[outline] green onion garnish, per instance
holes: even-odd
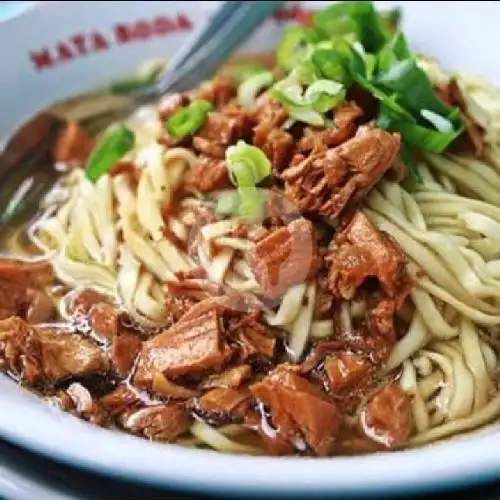
[[[251,187],[238,188],[239,201],[238,214],[249,221],[255,221],[262,219],[265,203],[265,199],[262,195],[259,189],[253,186]]]
[[[224,215],[237,215],[245,219],[249,222],[256,222],[263,219],[265,202],[265,191],[253,186],[238,188],[236,192],[226,193],[218,199],[216,209],[217,213]]]
[[[314,126],[324,126],[325,120],[321,114],[333,109],[341,103],[345,98],[345,89],[342,84],[332,80],[323,79],[312,82],[303,93],[302,87],[298,82],[298,73],[294,70],[288,77],[275,84],[271,90],[271,95],[282,104],[292,119],[304,122]]]
[[[270,93],[272,97],[280,102],[285,107],[298,107],[305,106],[302,87],[298,81],[297,74],[294,70],[288,77],[278,82],[271,88]]]
[[[434,127],[425,126],[405,119],[396,113],[382,101],[380,114],[377,120],[377,125],[390,131],[401,133],[404,142],[409,145],[431,153],[440,154],[461,134],[462,128],[454,128],[451,122],[440,116],[427,110],[424,110],[425,123],[431,122]]]
[[[332,109],[339,105],[344,100],[346,95],[344,86],[337,82],[329,80],[318,80],[310,85],[306,90],[304,94],[304,102],[313,109],[318,112],[323,113]]]
[[[308,51],[311,44],[320,40],[318,35],[313,29],[296,26],[294,26],[287,29],[277,47],[276,56],[278,65],[287,72],[292,71],[307,54]]]
[[[313,17],[314,27],[320,32],[329,37],[354,33],[358,39],[369,52],[377,52],[390,36],[390,31],[381,17],[377,12],[372,2],[368,1],[347,1],[345,2],[338,2],[316,12]]]
[[[226,152],[226,161],[233,184],[237,187],[250,187],[258,184],[271,173],[271,163],[263,151],[256,147],[247,144],[240,140],[237,144],[228,148]]]
[[[96,182],[100,177],[108,172],[113,166],[117,162],[128,152],[134,147],[135,141],[135,136],[134,132],[124,125],[119,125],[109,130],[90,155],[85,173],[86,177],[93,182]]]
[[[240,201],[238,192],[231,192],[229,193],[225,193],[217,200],[217,204],[216,209],[217,213],[225,215],[230,215],[238,213]]]
[[[346,62],[342,54],[333,49],[324,47],[318,47],[313,53],[311,57],[312,62],[315,67],[317,72],[321,77],[326,78],[349,85],[352,83],[352,78],[346,64]]]
[[[271,163],[263,151],[253,146],[247,144],[243,141],[239,141],[236,145],[230,147],[226,152],[226,163],[232,183],[237,187],[237,193],[233,194],[232,193],[220,198],[218,202],[217,209],[218,213],[236,213],[242,217],[254,220],[262,215],[262,208],[264,200],[256,186],[271,173]]]
[[[289,76],[273,85],[270,91],[271,96],[282,104],[292,120],[304,122],[317,127],[329,125],[324,113],[334,108],[341,102],[352,85],[360,86],[380,102],[379,111],[376,121],[378,126],[402,134],[403,148],[409,153],[413,148],[435,153],[444,151],[463,131],[463,120],[459,109],[449,107],[438,97],[428,76],[418,65],[405,37],[398,29],[400,11],[396,10],[384,14],[378,13],[371,1],[343,1],[315,12],[312,27],[293,27],[285,32],[277,48],[277,61]]]
[[[376,55],[378,72],[386,72],[396,63],[401,60],[408,59],[412,56],[406,39],[402,33],[399,32],[394,34]]]
[[[434,128],[440,132],[453,132],[453,125],[452,121],[432,111],[426,109],[422,109],[420,113],[422,117],[434,126]]]
[[[243,107],[251,109],[255,104],[257,94],[262,90],[270,86],[274,80],[273,74],[267,70],[259,73],[252,75],[239,85],[237,93],[237,99],[239,104]]]
[[[167,129],[169,134],[175,139],[181,139],[196,132],[204,123],[207,115],[213,108],[212,104],[208,101],[204,100],[197,100],[186,106],[181,108],[174,112],[167,122]]]

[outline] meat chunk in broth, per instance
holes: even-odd
[[[67,126],[61,131],[53,147],[52,156],[56,162],[75,163],[82,164],[87,160],[95,144],[94,139],[90,137],[84,129],[76,122],[69,122]]]
[[[142,346],[142,341],[134,334],[126,332],[119,332],[113,339],[110,351],[110,360],[116,374],[120,377],[124,378],[129,374],[140,351]]]
[[[54,277],[51,266],[47,261],[41,261],[37,262],[6,258],[0,258],[0,278],[12,282],[30,287],[37,287],[47,285],[51,283]]]
[[[118,335],[120,319],[120,313],[112,305],[105,302],[100,302],[92,305],[88,312],[89,325],[97,336],[103,341],[108,341],[110,342]]]
[[[214,158],[206,157],[201,159],[198,165],[191,171],[187,173],[184,180],[185,190],[204,193],[224,189],[230,186],[228,171],[227,167],[224,161]]]
[[[280,128],[274,128],[268,130],[265,123],[254,128],[254,144],[262,150],[270,160],[273,168],[273,172],[277,175],[286,168],[291,159],[295,146],[294,139],[292,135]]]
[[[233,338],[236,340],[240,347],[241,353],[241,359],[246,359],[253,356],[261,356],[270,360],[274,358],[277,342],[275,337],[260,323],[253,321],[239,326],[233,334]]]
[[[117,376],[123,378],[129,374],[142,346],[142,341],[136,333],[129,331],[122,323],[122,313],[114,306],[108,303],[106,297],[99,293],[92,290],[85,290],[72,297],[68,308],[73,314],[77,328],[85,327],[87,323],[91,330],[92,338],[106,347],[113,373]],[[82,329],[87,332],[86,328]]]
[[[20,318],[14,317],[0,321],[0,341],[2,345],[1,357],[8,370],[31,385],[41,383],[52,383],[73,377],[80,377],[92,374],[107,372],[108,364],[102,351],[87,340],[76,334],[30,326]]]
[[[316,238],[311,222],[305,219],[300,219],[292,222],[287,226],[276,230],[259,241],[255,246],[250,256],[250,264],[257,280],[262,288],[264,295],[271,298],[277,298],[285,292],[290,286],[304,282],[313,277],[317,271],[319,266]]]
[[[215,77],[212,81],[204,83],[200,88],[188,94],[188,97],[192,100],[201,99],[210,101],[215,107],[217,109],[229,103],[236,94],[236,87],[234,81],[229,77],[220,75]]]
[[[140,355],[138,367],[134,382],[141,386],[147,386],[152,382],[154,371],[159,371],[167,377],[175,377],[190,374],[202,373],[219,366],[227,359],[231,351],[223,339],[220,316],[217,310],[213,309],[189,319],[182,319],[172,327],[149,341],[145,342]]]
[[[202,129],[193,137],[193,147],[199,152],[211,158],[222,159],[225,157],[225,150],[229,146],[244,138],[249,132],[250,124],[248,115],[242,109],[238,112],[226,112],[210,112]]]
[[[252,373],[251,365],[242,364],[221,373],[211,375],[204,380],[200,386],[201,389],[226,388],[237,388],[245,381],[249,379]]]
[[[104,304],[108,302],[106,296],[94,290],[90,289],[85,289],[76,292],[72,295],[68,305],[68,312],[71,314],[75,314],[79,313],[84,314],[88,314],[93,305]]]
[[[293,137],[289,132],[284,130],[282,126],[288,117],[287,113],[281,105],[270,97],[266,92],[257,99],[256,106],[252,113],[252,120],[255,125],[253,129],[253,144],[257,147],[263,150],[266,155],[271,161],[274,174],[277,176],[287,167],[293,153],[295,146],[295,142]]]
[[[183,404],[175,404],[160,405],[134,410],[127,414],[124,414],[120,420],[123,427],[133,433],[142,435],[147,438],[154,441],[171,442],[187,431],[191,425],[192,419]]]
[[[304,132],[304,135],[299,142],[297,149],[300,152],[314,151],[315,152],[323,151],[329,148],[339,145],[350,138],[355,134],[357,126],[357,121],[363,114],[361,108],[351,101],[342,105],[335,110],[334,119],[334,126],[332,129],[322,130],[315,129],[311,127],[307,127]]]
[[[359,287],[370,277],[376,278],[384,293],[389,297],[396,297],[403,282],[407,279],[406,272],[406,258],[403,252],[392,240],[377,229],[373,225],[362,212],[357,212],[347,226],[335,236],[335,248],[328,258],[331,263],[329,275],[329,282],[330,290],[338,297],[349,300],[354,297]]]
[[[380,129],[364,126],[359,128],[355,136],[336,147],[294,159],[293,165],[282,174],[282,178],[285,182],[285,192],[302,212],[315,213],[336,219],[348,206],[354,208],[391,167],[397,158],[400,147],[400,137]]]
[[[246,388],[237,389],[227,388],[215,388],[205,394],[200,398],[194,401],[193,408],[198,415],[208,422],[214,425],[223,425],[231,423],[242,423],[252,404],[252,393]]]
[[[333,216],[338,216],[348,202],[356,203],[362,199],[390,168],[398,155],[400,146],[400,135],[392,134],[377,128],[360,127],[354,137],[332,150],[328,150],[323,159],[320,157],[317,161],[322,162],[327,181],[333,192]]]
[[[30,262],[12,259],[2,258],[0,262],[0,319],[6,319],[12,316],[19,316],[34,324],[47,322],[54,316],[54,307],[52,301],[43,288],[53,281],[53,275],[50,265],[46,262]]]
[[[26,287],[21,285],[0,279],[0,319],[6,319],[12,316],[19,316],[34,324],[45,323],[54,317],[54,307],[50,298],[44,291]]]
[[[347,225],[335,235],[333,249],[326,259],[331,263],[328,278],[330,291],[339,299],[350,300],[361,297],[367,305],[367,310],[359,327],[347,333],[349,345],[356,350],[362,350],[377,362],[387,358],[396,338],[394,323],[394,317],[401,309],[412,287],[413,283],[406,270],[407,259],[402,250],[386,235],[376,229],[362,212],[357,212]]]
[[[335,395],[347,395],[361,388],[364,382],[369,376],[373,368],[373,366],[368,359],[358,354],[349,352],[339,352],[327,358],[324,364],[324,371],[327,381],[329,390]]]
[[[333,451],[340,424],[340,414],[333,402],[328,400],[321,390],[299,375],[295,367],[285,365],[281,365],[261,381],[250,387],[255,398],[264,404],[269,412],[271,424],[281,438],[289,442],[300,451],[310,448],[314,453],[321,456],[327,455]]]
[[[395,385],[390,385],[383,388],[372,397],[365,410],[361,413],[362,423],[362,427],[367,437],[389,448],[406,442],[411,432],[413,424],[413,420],[410,400],[408,396],[402,389]]]
[[[100,403],[102,406],[110,416],[115,417],[138,407],[142,403],[139,391],[138,391],[129,384],[125,384],[120,385],[115,389],[101,398]]]
[[[105,410],[98,401],[94,401],[90,392],[81,384],[77,382],[74,382],[67,388],[66,393],[71,399],[74,406],[73,412],[82,418],[98,425],[103,425],[107,423],[108,417]]]

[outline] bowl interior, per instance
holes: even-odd
[[[256,492],[301,496],[305,494],[333,493],[384,494],[432,489],[492,478],[500,472],[500,448],[491,444],[491,434],[498,434],[498,423],[472,434],[420,449],[360,457],[317,460],[309,459],[231,456],[167,445],[160,445],[127,435],[94,427],[53,409],[3,376],[0,376],[0,436],[62,461],[111,475],[185,489],[226,494]],[[82,2],[48,3],[0,24],[0,56],[9,64],[2,74],[0,137],[5,139],[19,124],[48,104],[85,91],[135,69],[146,59],[171,56],[195,26],[202,22],[217,2],[102,2],[94,7]],[[399,4],[403,10],[403,27],[415,50],[437,58],[447,69],[473,72],[500,84],[500,61],[495,46],[500,16],[500,2],[433,2],[430,10],[424,2],[375,2],[385,9]],[[271,50],[288,20],[270,19],[241,50],[255,52]],[[292,14],[294,5],[302,9],[314,8],[326,2],[295,2],[286,7]],[[79,34],[85,42],[75,41]],[[140,35],[141,25],[147,34]]]

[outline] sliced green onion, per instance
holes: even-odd
[[[415,113],[419,113],[421,109],[427,109],[443,116],[447,116],[451,109],[440,100],[435,93],[429,79],[422,69],[418,67],[415,60],[412,58],[396,62],[385,72],[379,75],[376,80],[376,84],[392,93],[394,92],[398,93],[402,96],[401,102],[406,108]]]
[[[356,51],[363,60],[364,61],[365,71],[364,71],[366,78],[371,79],[374,73],[376,65],[376,58],[374,54],[367,54],[361,42],[357,41],[352,44],[352,48]]]
[[[350,84],[352,80],[345,66],[345,59],[333,50],[323,49],[316,49],[312,55],[312,61],[319,74],[324,78],[328,78],[337,81]]]
[[[355,76],[361,76],[364,78],[367,76],[366,57],[362,56],[358,51],[354,49],[352,44],[344,39],[340,38],[325,44],[319,44],[311,54],[311,58],[319,74],[324,78],[331,79],[343,83],[347,86],[351,84]],[[363,52],[364,54],[364,49],[361,45]]]
[[[413,193],[418,186],[421,185],[425,182],[419,170],[415,159],[413,153],[413,149],[411,145],[403,141],[401,145],[400,154],[401,159],[406,166],[408,167],[409,171],[409,176],[404,180],[403,185],[406,190],[407,186]]]
[[[403,34],[398,32],[391,37],[391,38],[377,54],[376,56],[377,62],[377,70],[380,72],[386,72],[397,62],[411,57],[411,53],[406,39]]]
[[[377,52],[389,37],[390,33],[384,21],[376,11],[372,2],[368,1],[347,1],[333,4],[326,8],[318,11],[314,14],[313,21],[314,26],[318,31],[326,36],[335,36],[344,35],[348,33],[355,33],[357,37],[369,52]]]
[[[315,13],[313,20],[316,27],[330,36],[336,36],[348,33],[355,33],[358,38],[362,35],[360,24],[356,17],[360,15],[366,15],[370,9],[367,2],[342,2],[337,5],[330,6]]]
[[[443,151],[463,132],[462,117],[459,109],[449,107],[439,99],[432,84],[426,74],[417,64],[404,35],[393,30],[399,19],[400,14],[397,10],[384,17],[376,12],[372,2],[366,1],[338,2],[315,13],[313,17],[314,28],[323,39],[309,45],[305,60],[312,64],[315,79],[308,83],[309,87],[302,95],[303,81],[294,81],[276,84],[272,90],[273,97],[281,102],[291,118],[328,127],[327,121],[321,113],[342,99],[342,91],[335,96],[333,91],[321,93],[321,85],[316,83],[325,80],[341,83],[347,90],[355,81],[380,102],[379,114],[377,118],[378,126],[401,134],[408,151],[415,147],[426,151],[438,153]]]
[[[389,130],[401,133],[403,137],[407,138],[408,142],[422,150],[437,154],[441,153],[461,134],[462,130],[447,132],[441,132],[418,125],[402,121],[396,121],[389,127]]]
[[[135,136],[134,132],[124,125],[118,125],[109,130],[90,155],[85,173],[86,177],[93,182],[96,182],[100,177],[108,172],[113,166],[117,162],[128,152],[134,147],[135,141]]]
[[[263,151],[253,146],[247,144],[243,141],[240,141],[226,150],[226,162],[232,182],[237,188],[237,199],[232,194],[222,197],[218,200],[217,211],[220,213],[237,213],[241,216],[247,218],[255,218],[262,217],[263,203],[264,200],[256,186],[260,182],[271,173],[271,163]]]
[[[372,78],[375,72],[376,64],[376,56],[372,54],[365,54],[364,58],[365,60],[365,64],[366,70],[365,72],[368,78]]]
[[[319,79],[315,66],[312,60],[309,58],[300,63],[295,69],[297,81],[299,83],[302,85],[308,85],[314,82]]]
[[[207,115],[213,108],[212,104],[208,101],[204,100],[197,100],[186,106],[181,108],[174,112],[167,122],[167,129],[169,134],[175,139],[181,139],[196,132],[204,123]]]
[[[426,109],[420,111],[421,116],[434,126],[434,128],[440,132],[453,132],[453,125],[451,121],[446,118],[438,114]]]
[[[286,30],[277,47],[276,56],[278,65],[287,72],[292,71],[305,57],[310,49],[311,44],[319,40],[316,33],[312,29],[297,26],[293,26]]]
[[[452,129],[448,131],[440,131],[433,128],[428,128],[417,123],[409,121],[394,113],[392,109],[388,108],[386,104],[382,101],[380,114],[377,123],[381,127],[393,132],[399,132],[406,143],[422,150],[437,154],[442,153],[462,132],[461,128],[456,130]]]
[[[260,149],[245,143],[244,141],[240,141],[226,150],[226,163],[231,180],[237,188],[237,193],[230,193],[222,196],[217,203],[217,212],[224,214],[237,214],[247,219],[255,220],[262,217],[263,212],[264,198],[255,186],[271,173],[271,163],[266,155]]]
[[[416,119],[404,108],[399,104],[398,99],[399,95],[395,93],[393,94],[388,94],[378,88],[367,80],[361,78],[356,80],[377,99],[393,112],[396,115],[410,122],[416,122]]]
[[[263,216],[265,198],[261,195],[260,190],[253,186],[251,187],[246,187],[238,188],[239,201],[238,214],[248,220],[260,220]]]
[[[297,83],[297,74],[294,70],[287,78],[276,83],[270,91],[271,95],[282,104],[291,118],[318,127],[324,126],[325,120],[321,113],[334,109],[339,104],[345,99],[346,92],[344,86],[337,82],[323,79],[313,82],[303,93],[302,86]]]
[[[216,211],[220,214],[227,215],[237,214],[239,209],[240,202],[239,200],[239,196],[238,192],[232,192],[228,193],[224,193],[217,201]]]
[[[271,163],[263,151],[256,147],[247,144],[240,140],[237,144],[228,148],[226,152],[226,161],[232,182],[238,187],[252,187],[259,183],[271,173]]]
[[[310,103],[311,107],[316,111],[322,113],[331,110],[345,100],[346,93],[343,85],[337,82],[328,80],[318,80],[310,85],[306,90],[304,94],[304,100],[306,103]]]
[[[259,92],[265,88],[269,87],[273,83],[274,79],[273,74],[268,71],[264,71],[251,76],[239,85],[237,93],[237,101],[241,106],[249,109],[255,106],[256,97]]]
[[[298,122],[306,123],[315,127],[325,127],[325,119],[322,114],[312,110],[296,107],[288,107],[287,111],[291,119],[292,119]]]
[[[304,106],[303,97],[303,90],[301,85],[297,81],[295,72],[292,72],[289,77],[277,82],[271,89],[270,92],[271,96],[280,102],[283,106],[292,106],[299,107]]]
[[[256,185],[253,169],[245,162],[233,162],[230,166],[230,176],[232,181],[235,186],[242,186],[246,187]]]
[[[262,220],[264,214],[265,200],[265,195],[263,191],[253,186],[242,187],[231,193],[226,193],[219,198],[217,203],[216,212],[222,215],[237,215],[245,219],[249,222],[254,222],[258,220]]]

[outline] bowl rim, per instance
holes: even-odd
[[[322,458],[250,456],[230,454],[153,442],[118,431],[100,428],[50,406],[35,395],[19,387],[3,374],[0,379],[2,407],[0,414],[0,436],[10,442],[59,462],[102,475],[168,489],[223,496],[252,494],[295,497],[332,495],[353,496],[387,496],[433,492],[471,486],[496,480],[500,477],[500,447],[490,446],[492,433],[467,435],[419,448],[359,456]],[[14,414],[22,414],[22,418],[11,419]]]

